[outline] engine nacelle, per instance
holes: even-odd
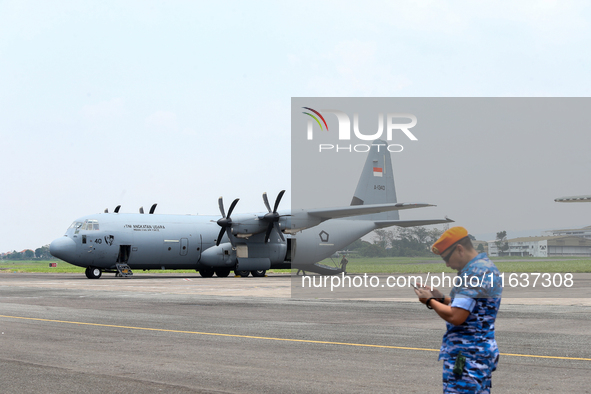
[[[264,258],[269,259],[270,263],[284,263],[287,252],[287,243],[280,241],[273,241],[266,243],[258,242],[238,243],[236,246],[236,252],[238,259],[253,258]],[[264,238],[264,233],[254,237]]]
[[[231,243],[225,243],[218,246],[213,246],[207,249],[201,254],[200,263],[207,266],[214,267],[230,268],[236,266],[236,253],[233,249]]]
[[[233,223],[231,228],[233,235],[240,237],[243,236],[251,236],[257,234],[264,233],[268,226],[268,222],[260,219],[258,215],[240,215],[236,214],[232,217]]]
[[[239,270],[269,270],[272,264],[283,263],[285,260],[287,252],[287,243],[280,240],[278,236],[275,233],[276,240],[267,243],[261,242],[236,243],[236,253],[238,262],[236,268]],[[259,240],[264,238],[264,234],[254,235],[253,239],[259,239]]]

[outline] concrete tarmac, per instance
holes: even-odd
[[[335,393],[441,393],[441,363],[436,360],[445,326],[443,321],[417,301],[399,298],[358,300],[290,299],[291,278],[280,275],[263,278],[201,278],[197,275],[160,275],[138,274],[128,279],[104,275],[100,280],[89,280],[79,274],[28,274],[0,273],[0,380],[2,393],[90,393]],[[502,304],[497,321],[497,340],[502,354],[499,368],[493,375],[493,392],[501,393],[575,392],[591,393],[589,378],[591,370],[591,308],[585,300],[557,299],[536,303],[534,298],[518,298]]]

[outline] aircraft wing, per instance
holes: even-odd
[[[584,195],[580,196],[569,196],[565,197],[557,198],[553,201],[558,202],[591,202],[591,195]]]
[[[423,203],[391,203],[389,204],[358,205],[336,208],[318,209],[308,210],[306,211],[308,215],[326,220],[327,219],[341,218],[346,217],[363,215],[377,213],[392,211],[435,206],[435,205]]]
[[[408,227],[428,225],[436,224],[451,223],[455,221],[448,218],[444,219],[438,219],[416,220],[382,220],[374,221],[379,228],[392,227],[390,226]]]

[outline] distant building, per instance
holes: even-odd
[[[581,229],[566,229],[554,230],[544,231],[541,236],[559,236],[570,235],[584,238],[591,239],[591,226],[588,226]]]
[[[586,239],[578,236],[570,235],[565,236],[554,236],[524,237],[511,239],[507,240],[509,246],[508,250],[501,254],[505,256],[524,256],[539,257],[562,256],[591,256],[591,239]],[[494,257],[499,255],[495,241],[488,241],[489,256]]]

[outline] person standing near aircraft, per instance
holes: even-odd
[[[346,257],[344,253],[342,256],[342,258],[340,264],[341,265],[341,269],[345,275],[347,274],[346,269],[348,263],[348,259]]]
[[[449,296],[445,297],[438,289],[425,286],[414,289],[420,302],[426,304],[427,308],[432,309],[446,322],[447,331],[443,337],[439,360],[443,360],[443,393],[491,393],[491,375],[498,365],[499,352],[495,338],[495,319],[500,306],[502,289],[498,269],[485,253],[478,253],[473,247],[466,229],[462,227],[453,227],[446,231],[442,235],[432,246],[432,252],[441,256],[448,266],[458,271],[458,275],[462,280],[458,281],[456,276],[453,282],[454,286]]]

